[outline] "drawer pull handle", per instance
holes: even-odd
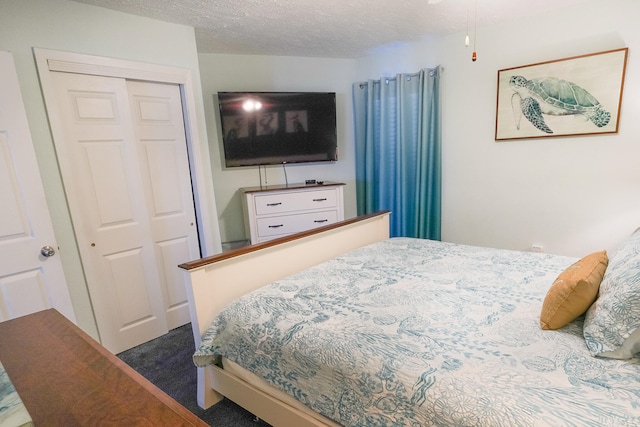
[[[278,228],[283,227],[283,224],[280,224],[276,225],[269,225],[268,228]]]
[[[314,202],[326,201],[328,199],[326,198],[320,198],[316,199],[313,199]]]
[[[328,222],[328,219],[325,219],[321,220],[314,220],[314,223],[321,223]]]
[[[277,206],[282,204],[281,202],[278,202],[274,203],[268,203],[267,206]]]

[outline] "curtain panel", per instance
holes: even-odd
[[[399,74],[395,77],[356,83],[352,86],[356,151],[356,175],[357,209],[359,215],[381,210],[391,210],[391,235],[441,240],[441,140],[440,81],[441,66],[411,74]]]

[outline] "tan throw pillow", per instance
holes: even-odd
[[[551,330],[559,329],[586,312],[597,298],[599,287],[608,264],[608,258],[605,250],[586,256],[569,267],[559,275],[549,290],[543,303],[540,319],[540,325],[542,329]]]

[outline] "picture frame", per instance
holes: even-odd
[[[308,115],[306,110],[297,110],[293,111],[285,111],[285,117],[286,123],[285,128],[287,133],[303,133],[308,131]]]
[[[233,116],[229,116],[224,118],[224,127],[227,131],[226,137],[231,141],[236,141],[242,138],[246,138],[249,134],[249,124],[247,120],[244,116],[240,115],[235,115]]]
[[[257,126],[256,131],[256,136],[271,135],[276,134],[279,130],[279,116],[277,112],[273,111],[268,111],[266,112],[261,112],[257,114],[256,125]]]
[[[498,70],[495,141],[506,140],[600,134],[618,133],[620,112],[628,52],[628,47],[607,51]]]

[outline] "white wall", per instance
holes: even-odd
[[[159,64],[189,69],[193,76],[198,126],[204,152],[208,150],[200,83],[198,61],[193,28],[171,24],[65,0],[0,0],[0,50],[13,52],[33,141],[53,222],[57,241],[78,324],[86,332],[97,338],[97,330],[67,207],[60,174],[55,156],[54,146],[49,128],[31,47],[52,49]],[[211,206],[210,211],[215,212],[213,196],[209,195]],[[210,178],[211,172],[207,169],[204,173]],[[209,190],[213,193],[213,184]]]
[[[592,1],[550,13],[477,28],[478,62],[471,62],[471,48],[464,48],[464,33],[426,39],[418,43],[397,43],[379,48],[376,53],[356,61],[281,57],[262,57],[200,54],[200,60],[217,204],[223,242],[244,239],[240,199],[236,189],[259,184],[256,168],[226,170],[221,166],[218,129],[212,95],[221,90],[334,90],[338,93],[340,162],[330,166],[300,166],[288,168],[290,181],[311,178],[347,181],[346,216],[355,216],[351,83],[441,65],[444,69],[442,82],[443,134],[443,240],[469,244],[527,250],[534,244],[542,245],[546,252],[577,256],[601,249],[613,250],[640,222],[640,167],[636,166],[640,153],[639,131],[640,101],[634,96],[640,84],[640,72],[635,68],[634,49],[640,46],[640,35],[634,21],[640,14],[640,5],[634,0]],[[494,141],[497,70],[621,47],[630,47],[619,132],[613,135],[552,138],[498,142]],[[284,183],[284,178],[280,167],[268,168],[269,183]]]
[[[220,91],[317,91],[336,92],[338,144],[338,161],[334,163],[292,164],[285,166],[288,183],[300,183],[308,179],[343,182],[347,184],[345,188],[345,218],[356,216],[355,191],[355,157],[353,135],[351,84],[354,80],[355,61],[338,59],[208,54],[200,54],[199,58],[212,165],[216,202],[223,243],[247,239],[245,232],[239,188],[261,185],[258,167],[224,168],[223,163],[217,104],[213,97]],[[270,166],[266,168],[268,184],[285,184],[285,178],[282,166]]]
[[[403,71],[412,71],[421,63],[420,67],[443,66],[442,93],[443,123],[443,240],[470,244],[526,250],[534,243],[543,245],[545,252],[576,256],[603,249],[613,249],[640,224],[640,96],[640,70],[637,55],[640,43],[637,19],[640,15],[640,4],[635,0],[592,1],[551,13],[484,27],[477,27],[477,62],[471,62],[471,48],[464,48],[464,32],[377,54],[358,62],[358,77],[367,78]],[[497,78],[497,70],[629,46],[626,79],[618,134],[494,142]]]

